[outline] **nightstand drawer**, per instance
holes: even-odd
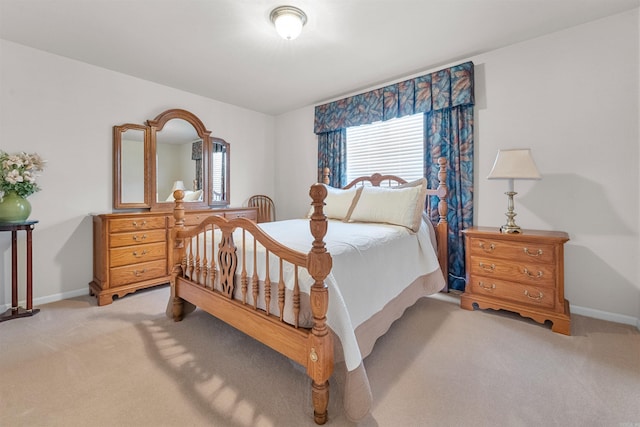
[[[512,281],[539,286],[547,286],[551,287],[555,286],[555,265],[551,264],[543,264],[523,263],[495,258],[487,258],[472,256],[471,259],[470,271],[472,276],[483,276]]]
[[[471,256],[489,256],[493,258],[501,258],[523,262],[550,263],[554,263],[554,246],[545,244],[526,242],[512,242],[500,240],[477,238],[470,238],[470,252]]]
[[[484,277],[475,277],[466,285],[472,287],[471,292],[480,295],[489,295],[496,298],[504,299],[535,306],[550,308],[554,308],[555,294],[554,289],[532,286]]]

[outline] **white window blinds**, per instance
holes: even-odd
[[[424,136],[423,125],[423,114],[419,113],[401,118],[359,126],[347,128],[347,183],[362,175],[370,175],[376,172],[383,174],[389,174],[396,175],[408,181],[418,179],[423,176],[423,140]]]

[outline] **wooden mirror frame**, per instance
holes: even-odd
[[[147,126],[135,124],[127,124],[113,127],[113,204],[115,209],[125,209],[150,208],[150,193],[148,192],[149,182],[148,183],[149,176],[148,172],[150,160],[149,156],[150,150],[150,137],[149,139],[150,130]],[[127,202],[123,200],[122,183],[123,168],[122,153],[122,136],[129,130],[138,130],[143,132],[143,174],[144,178],[143,189],[144,194],[142,200],[138,202]]]
[[[149,209],[153,211],[168,211],[174,208],[174,202],[158,201],[157,196],[157,132],[161,131],[168,121],[175,119],[182,119],[193,126],[198,136],[202,141],[203,150],[202,177],[203,200],[184,203],[185,209],[206,209],[212,206],[219,207],[228,206],[230,198],[230,145],[221,138],[213,138],[200,119],[191,112],[181,109],[170,109],[160,114],[153,119],[146,121],[146,125],[126,124],[114,127],[113,140],[114,144],[113,159],[113,191],[114,209]],[[122,191],[122,134],[128,129],[144,130],[144,201],[134,203],[123,202]],[[226,167],[224,179],[224,196],[219,200],[214,200],[213,193],[212,149],[214,141],[218,144],[224,145],[226,152]]]

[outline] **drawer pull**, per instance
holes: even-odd
[[[490,286],[483,284],[485,283],[481,281],[477,283],[479,287],[485,290],[491,291],[495,290],[496,286],[493,282]]]
[[[138,270],[134,270],[134,275],[137,277],[139,277],[145,273],[146,273],[146,269],[144,269],[140,271]]]
[[[145,234],[141,236],[135,235],[134,234],[133,239],[134,241],[138,241],[145,240],[147,237],[147,235]]]
[[[488,265],[481,262],[479,263],[479,267],[483,269],[484,271],[493,272],[495,269],[495,264]]]
[[[138,258],[142,257],[148,253],[146,250],[143,250],[139,255],[137,251],[135,251],[133,252],[133,256],[137,258]]]
[[[530,299],[537,301],[543,300],[542,299],[544,295],[542,292],[538,291],[539,296],[533,296],[529,294],[528,290],[524,290],[524,295]]]
[[[542,255],[543,253],[544,252],[540,249],[534,252],[529,251],[529,249],[525,247],[526,248],[523,248],[524,253],[528,255],[528,256],[537,257]]]
[[[492,242],[488,248],[486,247],[484,242],[480,242],[479,245],[480,248],[486,252],[492,252],[495,248],[495,246]]]
[[[537,274],[533,274],[530,272],[529,272],[527,268],[524,268],[523,273],[529,277],[529,278],[536,279],[542,278],[543,274],[543,272],[542,271],[538,271]]]
[[[132,223],[133,227],[143,227],[147,224],[146,220],[143,220],[139,225],[137,221],[133,221]]]

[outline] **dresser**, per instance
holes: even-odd
[[[569,303],[564,296],[564,244],[570,239],[566,232],[552,231],[524,230],[518,234],[502,234],[498,228],[474,227],[463,231],[465,239],[467,278],[467,285],[460,304],[462,308],[472,310],[476,307],[483,309],[502,309],[518,313],[539,323],[550,321],[554,332],[570,335],[570,316]]]
[[[132,212],[130,213],[113,213],[93,215],[93,279],[89,284],[90,294],[96,297],[99,306],[110,304],[115,296],[120,297],[144,288],[169,283],[171,267],[168,263],[168,244],[170,231],[174,224],[173,212]],[[197,224],[210,215],[220,215],[229,219],[237,217],[245,217],[257,220],[257,209],[248,207],[185,211],[185,226],[192,226]]]

